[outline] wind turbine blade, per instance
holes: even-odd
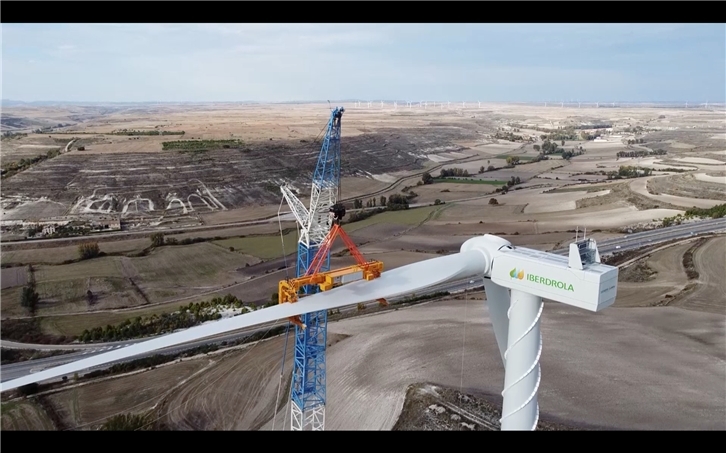
[[[493,329],[503,362],[506,365],[504,354],[508,346],[508,339],[509,321],[508,312],[510,305],[510,297],[508,289],[493,282],[489,278],[485,278],[484,283],[486,298]]]
[[[43,381],[134,356],[237,330],[307,313],[338,308],[383,298],[390,298],[411,293],[446,282],[483,275],[486,270],[487,263],[480,251],[470,250],[456,254],[434,258],[404,266],[382,273],[380,277],[371,281],[360,280],[328,291],[308,296],[295,303],[286,303],[240,315],[212,323],[191,328],[181,331],[74,362],[45,370],[0,384],[0,393],[25,385]]]

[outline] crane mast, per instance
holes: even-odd
[[[283,195],[299,224],[300,232],[296,269],[296,276],[300,278],[306,275],[321,245],[327,237],[332,225],[333,219],[331,215],[339,198],[341,161],[340,149],[341,121],[344,108],[338,106],[331,113],[313,176],[310,200],[310,206],[307,210],[304,205],[295,195],[289,186],[280,187]],[[295,324],[295,342],[291,394],[291,430],[324,430],[326,393],[326,366],[327,310],[303,314],[300,319],[305,327]],[[319,265],[319,272],[330,271],[330,250],[327,250]],[[300,291],[303,296],[320,291],[318,285],[311,284],[301,286]]]

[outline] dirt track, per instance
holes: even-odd
[[[711,239],[696,250],[693,257],[695,267],[699,274],[697,285],[693,291],[678,301],[675,305],[688,309],[722,314],[726,314],[726,281],[724,277],[726,273],[726,237],[722,236]]]
[[[239,351],[227,354],[217,359],[217,363],[202,375],[193,379],[180,390],[165,400],[158,412],[165,415],[164,421],[172,430],[257,430],[266,421],[272,418],[280,380],[281,360],[285,342],[283,336],[261,342]],[[280,405],[284,405],[289,400],[288,385],[292,364],[294,344],[294,337],[291,332],[285,362],[285,375],[280,393]],[[333,334],[328,334],[329,345],[335,343],[341,339]],[[282,414],[287,411],[283,407],[278,413]]]

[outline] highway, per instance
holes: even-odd
[[[625,235],[619,238],[613,238],[597,243],[601,256],[621,251],[631,250],[676,239],[709,233],[726,232],[726,218],[702,221],[649,231]],[[0,380],[4,381],[14,379],[47,368],[70,362],[83,357],[99,354],[109,350],[148,340],[149,338],[101,344],[76,345],[83,350],[58,356],[4,365],[0,366]],[[272,327],[286,325],[287,320],[233,332],[217,337],[200,340],[112,363],[94,368],[101,369],[117,363],[129,361],[143,357],[161,353],[175,353],[209,344],[230,343],[258,332],[264,332]],[[458,292],[478,287],[483,284],[481,279],[451,282],[433,287],[416,294],[421,295],[434,293],[440,291]],[[2,347],[13,347],[28,346],[4,341]],[[568,253],[568,249],[559,249],[552,252],[563,256]],[[355,305],[341,310],[343,313],[358,310]],[[378,302],[368,302],[366,307],[375,306]],[[391,299],[391,303],[403,298],[400,298]],[[46,345],[36,345],[41,348]]]
[[[714,232],[726,230],[726,218],[712,219],[689,223],[637,233],[628,234],[618,238],[614,238],[598,241],[598,250],[602,256],[622,251],[629,250],[664,242],[680,238],[685,238],[689,236]],[[558,254],[564,254],[568,253],[568,249],[559,249],[552,252]]]

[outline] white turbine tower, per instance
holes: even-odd
[[[450,101],[447,101],[447,108],[451,109],[450,108]]]
[[[490,318],[505,370],[501,430],[535,430],[539,417],[537,394],[541,376],[539,363],[542,350],[540,323],[544,298],[595,312],[614,304],[617,291],[618,268],[601,264],[595,241],[583,239],[570,244],[568,258],[555,254],[514,246],[503,238],[487,235],[472,238],[463,243],[459,253],[418,262],[382,273],[380,277],[371,281],[361,280],[308,296],[296,303],[284,303],[152,339],[1,383],[0,392],[59,377],[142,354],[201,339],[314,311],[330,310],[365,302],[411,294],[426,288],[469,278],[483,278]]]
[[[478,101],[478,108],[481,108],[481,103],[482,102]]]
[[[382,107],[383,109],[384,103],[383,101],[379,102],[381,103],[381,109]]]

